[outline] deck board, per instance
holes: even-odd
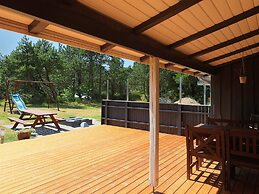
[[[149,160],[149,132],[139,130],[103,125],[64,133],[41,137],[34,139],[3,144],[0,145],[0,183],[1,181],[0,193],[109,193],[152,193],[152,188],[148,186]],[[187,192],[194,193],[217,193],[220,189],[218,186],[220,181],[217,176],[219,173],[214,164],[208,165],[212,168],[204,168],[202,176],[198,178],[198,182],[186,179],[186,159],[185,138],[180,136],[165,134],[160,133],[159,172],[160,179],[159,184],[156,190],[163,193],[172,193],[176,192],[181,193]],[[214,178],[210,175],[212,173],[216,174]]]

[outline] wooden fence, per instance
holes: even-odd
[[[139,102],[107,100],[102,100],[102,124],[112,125],[138,129],[149,130],[149,103]],[[184,126],[188,125],[192,126],[201,123],[206,123],[209,113],[210,106],[194,105],[165,104],[160,103],[160,132],[168,133],[173,134],[184,135]]]

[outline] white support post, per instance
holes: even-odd
[[[182,76],[180,76],[180,82],[179,89],[180,87],[179,92],[179,102],[181,105],[182,97]]]
[[[149,61],[150,67],[149,89],[149,109],[150,131],[150,156],[149,165],[150,169],[149,174],[149,183],[153,188],[157,186],[158,184],[159,162],[159,129],[160,125],[159,108],[159,92],[160,94],[159,85],[159,62],[158,58],[154,57],[150,57]]]
[[[109,100],[109,80],[107,80],[106,91],[106,99]]]
[[[126,101],[129,101],[129,80],[127,79],[126,85],[127,83],[126,88]]]

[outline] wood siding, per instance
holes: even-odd
[[[246,60],[245,61],[245,68],[247,76],[247,84],[239,84],[239,78],[241,65],[241,61],[224,66],[218,69],[217,75],[212,76],[212,114],[217,118],[234,119],[245,120],[250,119],[250,114],[259,114],[259,104],[257,100],[259,97],[259,76],[257,75],[259,71],[259,60],[258,56],[255,56]]]
[[[124,101],[102,100],[102,124],[106,124],[111,125],[138,129],[149,130],[149,103],[139,102]],[[173,104],[164,104],[160,103],[160,132],[183,135],[184,134],[183,127],[187,125],[192,126],[201,123],[206,123],[210,106],[183,105]]]

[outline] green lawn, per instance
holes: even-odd
[[[96,104],[90,104],[76,103],[72,102],[72,103],[61,104],[60,107],[60,111],[57,111],[57,108],[47,108],[47,105],[28,105],[29,108],[36,109],[45,110],[49,110],[53,112],[56,112],[58,117],[60,118],[73,117],[82,117],[93,118],[99,121],[101,120],[101,109],[100,105]],[[4,104],[2,100],[0,103],[1,104],[0,109],[0,127],[6,129],[5,142],[8,142],[17,140],[17,135],[13,130],[7,129],[2,125],[6,125],[10,124],[10,122],[7,117],[19,117],[19,115],[17,114],[11,114],[8,112],[4,112],[3,110],[3,106]],[[54,107],[54,105],[51,106]]]

